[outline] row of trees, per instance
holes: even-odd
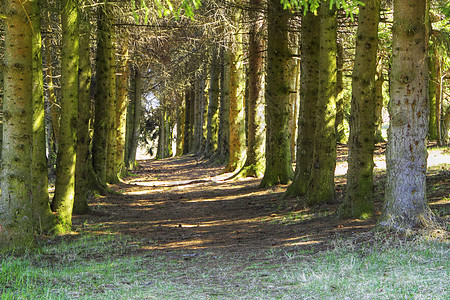
[[[261,187],[290,183],[285,197],[301,196],[307,206],[334,201],[334,170],[336,163],[336,141],[341,132],[343,116],[341,94],[345,55],[337,41],[347,17],[337,8],[344,7],[350,13],[357,5],[341,1],[296,1],[292,0],[204,1],[183,1],[177,3],[153,1],[30,1],[10,0],[3,2],[4,28],[4,69],[2,165],[0,209],[0,250],[27,249],[34,241],[34,234],[42,232],[61,233],[71,229],[71,214],[88,212],[87,198],[91,192],[109,193],[106,183],[115,183],[133,167],[140,128],[154,128],[152,121],[140,125],[141,109],[150,110],[150,105],[140,101],[156,96],[159,100],[158,116],[159,122],[157,155],[161,158],[172,155],[172,139],[176,136],[176,155],[192,153],[226,164],[225,172],[236,172],[237,176],[263,176]],[[446,30],[431,30],[427,2],[423,0],[397,0],[394,4],[390,113],[391,119],[388,147],[388,173],[385,210],[379,224],[389,228],[402,229],[431,224],[434,219],[425,199],[426,137],[428,125],[428,46],[430,31],[435,37]],[[350,119],[348,192],[341,212],[341,216],[365,218],[372,214],[373,147],[376,126],[377,54],[379,30],[380,0],[367,0],[359,9],[352,83],[352,98]],[[56,151],[56,179],[53,200],[49,201],[47,160]],[[442,80],[434,92],[443,94],[445,78],[439,70]],[[435,61],[441,61],[442,52],[435,46]],[[193,7],[198,9],[193,19],[181,15],[180,10],[193,17]],[[296,170],[291,169],[295,158]]]

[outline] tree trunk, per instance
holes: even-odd
[[[177,130],[176,135],[177,133],[176,142],[176,151],[175,155],[180,157],[183,153],[184,146],[185,130],[185,114],[186,108],[183,100],[184,94],[177,94],[176,97],[177,106],[176,110],[177,116]]]
[[[340,216],[346,218],[350,217],[355,218],[366,219],[373,215],[373,172],[374,164],[373,160],[375,129],[375,108],[376,104],[375,93],[375,77],[377,65],[378,32],[378,28],[380,9],[380,0],[366,0],[364,4],[359,6],[359,12],[355,59],[352,77],[352,95],[350,125],[348,165],[347,182],[347,189],[343,204],[340,209]]]
[[[230,97],[230,88],[229,84],[230,72],[230,50],[223,47],[221,47],[222,67],[220,83],[221,91],[220,97],[219,118],[218,141],[218,145],[217,154],[213,158],[217,163],[222,164],[228,164],[229,158],[229,137],[230,133],[229,128]]]
[[[42,62],[42,49],[41,30],[40,7],[40,1],[36,0],[32,2],[31,20],[33,31],[33,117],[33,125],[32,129],[33,133],[32,162],[32,180],[33,204],[35,228],[40,232],[47,232],[52,231],[55,224],[55,220],[50,207],[48,189],[48,177],[46,147],[45,122],[45,107]]]
[[[288,34],[288,22],[290,18],[290,12],[284,9],[282,4],[277,0],[270,0],[268,6],[268,12],[267,16],[268,26],[267,69],[265,97],[266,103],[266,108],[265,115],[267,127],[266,136],[266,166],[264,176],[259,187],[269,187],[278,184],[286,184],[292,180],[294,176],[292,164],[290,144],[289,125],[290,110],[289,105],[290,83],[290,63],[291,55],[289,47]]]
[[[0,251],[21,251],[33,245],[34,241],[33,228],[32,194],[31,176],[32,122],[32,29],[28,22],[26,13],[31,11],[32,1],[11,0],[4,2],[3,10],[6,16],[5,23],[4,89],[3,121],[2,168],[0,207]]]
[[[252,0],[250,3],[253,9],[249,12],[251,23],[250,28],[248,54],[249,59],[248,70],[248,96],[247,105],[248,119],[247,142],[247,157],[239,176],[246,177],[259,177],[263,175],[265,167],[265,159],[264,154],[265,140],[264,91],[264,75],[263,41],[261,36],[263,32],[262,24],[263,16],[261,10],[262,0]]]
[[[321,16],[320,33],[319,70],[319,93],[316,116],[316,126],[314,152],[312,164],[310,185],[307,195],[307,205],[319,205],[323,203],[330,203],[334,201],[334,175],[336,163],[336,138],[335,134],[336,92],[336,63],[337,49],[336,36],[337,28],[336,11],[334,8],[330,9],[329,0],[321,4],[320,11]]]
[[[117,150],[115,160],[115,172],[121,177],[126,176],[125,159],[126,122],[128,101],[128,82],[130,73],[129,64],[130,59],[128,49],[128,37],[126,37],[124,42],[121,46],[121,53],[119,63],[118,75],[116,80],[117,84],[116,127],[116,134],[117,138],[116,143]]]
[[[384,81],[383,68],[383,58],[379,58],[377,65],[375,81],[375,143],[380,143],[385,141],[382,134],[383,116],[382,114],[383,110],[383,101],[384,103],[383,94],[383,85]]]
[[[183,154],[188,154],[190,150],[191,144],[192,127],[191,118],[191,109],[192,103],[191,92],[190,88],[188,88],[184,91],[185,113],[184,128],[183,149]]]
[[[337,62],[336,85],[336,117],[335,124],[336,138],[336,142],[342,144],[346,144],[348,141],[345,133],[344,116],[344,91],[343,72],[342,70],[344,65],[344,61],[343,54],[344,50],[342,42],[338,42],[337,47],[337,57],[336,64]]]
[[[98,8],[97,31],[96,84],[94,128],[92,150],[92,163],[95,172],[102,183],[106,183],[107,179],[107,172],[106,168],[109,125],[110,120],[109,107],[113,98],[110,97],[111,85],[110,79],[112,42],[112,19],[108,12],[109,1],[105,1],[103,5]]]
[[[89,126],[91,118],[91,99],[90,95],[91,79],[92,74],[90,60],[90,25],[88,17],[80,21],[79,62],[78,103],[77,136],[75,182],[75,195],[73,209],[73,214],[87,214],[90,210],[87,201],[90,191],[90,184],[88,180],[88,164],[90,164],[89,148],[90,144]]]
[[[60,139],[58,150],[56,174],[55,193],[52,204],[52,209],[57,215],[57,226],[56,231],[62,233],[71,230],[72,224],[72,216],[75,188],[76,145],[77,139],[78,93],[78,75],[79,53],[78,11],[78,2],[74,0],[66,0],[63,2],[62,23],[62,66],[61,83],[62,87],[61,108]]]
[[[428,99],[430,112],[429,115],[429,129],[428,140],[437,140],[438,138],[436,117],[436,105],[438,86],[438,79],[437,72],[439,65],[438,53],[432,43],[431,45],[430,54],[428,58],[429,78],[429,84],[428,91],[429,95]]]
[[[245,116],[244,105],[245,101],[244,97],[245,89],[245,79],[243,49],[242,17],[242,13],[239,8],[235,8],[232,14],[232,21],[236,29],[233,35],[234,40],[230,42],[231,53],[230,51],[231,58],[229,83],[230,87],[229,94],[230,107],[229,114],[229,159],[228,164],[225,168],[224,172],[233,172],[241,168],[244,162],[246,153],[245,142]]]
[[[140,129],[141,105],[142,97],[142,75],[140,70],[137,67],[134,72],[132,81],[135,83],[131,85],[134,90],[132,100],[128,108],[127,117],[127,135],[126,160],[125,164],[128,170],[133,170],[136,166],[136,155],[138,146],[138,142]]]
[[[208,107],[207,128],[207,135],[205,147],[204,156],[207,158],[211,157],[217,149],[218,135],[218,124],[219,110],[218,112],[219,104],[219,78],[220,72],[219,57],[219,49],[218,45],[214,44],[212,50],[212,56],[210,70],[210,78],[209,101]]]
[[[428,71],[426,58],[427,54],[427,35],[425,29],[426,0],[395,0],[394,5],[393,44],[391,83],[391,100],[389,104],[390,122],[386,155],[387,172],[384,209],[378,223],[379,227],[397,231],[403,231],[419,227],[433,225],[434,216],[429,207],[426,196],[426,176],[427,160],[426,137],[428,130],[428,106],[427,101]]]
[[[119,183],[119,166],[116,160],[118,149],[117,139],[118,141],[117,130],[118,125],[117,122],[117,100],[116,77],[116,66],[115,35],[115,31],[113,27],[111,27],[110,36],[110,42],[108,42],[108,55],[107,59],[109,60],[107,73],[108,81],[108,89],[102,92],[107,94],[109,104],[106,111],[108,115],[107,118],[108,125],[107,126],[107,144],[106,167],[106,178],[108,183]],[[112,18],[111,14],[109,17]]]
[[[318,76],[318,71],[319,59],[318,55],[320,48],[320,44],[317,38],[316,31],[320,24],[320,18],[311,12],[307,12],[302,20],[301,35],[301,54],[302,58],[300,62],[300,106],[298,122],[298,135],[295,177],[292,183],[287,189],[283,197],[295,197],[305,195],[308,189],[313,157],[315,128],[316,106],[318,99],[318,87],[319,83]]]

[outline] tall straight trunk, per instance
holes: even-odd
[[[300,36],[296,31],[291,38],[293,41],[293,45],[291,45],[291,53],[293,54],[293,58],[290,62],[290,100],[290,109],[289,128],[290,140],[291,154],[292,162],[294,162],[296,158],[296,140],[298,120],[299,90],[300,61],[297,59],[299,56],[299,38]]]
[[[207,126],[208,104],[208,100],[205,94],[205,90],[207,87],[206,74],[202,72],[199,84],[199,96],[198,94],[200,106],[199,135],[199,146],[197,151],[197,155],[200,156],[203,154],[206,143],[207,133]]]
[[[434,216],[429,207],[426,196],[426,174],[427,160],[426,137],[428,130],[428,118],[427,89],[428,85],[427,50],[427,34],[425,28],[426,0],[394,0],[394,8],[392,69],[391,78],[391,99],[389,104],[390,122],[386,155],[387,172],[384,208],[378,223],[379,227],[397,231],[403,231],[418,227],[429,226],[434,223]]]
[[[383,85],[384,81],[383,68],[383,59],[379,57],[377,64],[375,79],[375,134],[375,143],[385,142],[382,134],[383,116],[382,114],[383,110],[383,101],[384,103],[383,94]]]
[[[289,105],[290,83],[289,77],[291,53],[290,52],[288,38],[288,22],[290,18],[290,12],[284,9],[282,4],[277,0],[270,0],[268,6],[268,12],[267,16],[268,26],[267,71],[265,96],[266,104],[266,112],[265,112],[267,128],[266,135],[266,166],[264,176],[259,187],[267,187],[279,184],[286,184],[292,180],[294,176],[292,164],[290,144],[289,125],[290,110]]]
[[[32,29],[29,23],[26,12],[32,12],[32,1],[11,0],[4,2],[3,12],[7,16],[5,20],[5,42],[4,75],[3,126],[2,161],[0,208],[0,251],[21,251],[33,245],[34,241],[33,228],[32,191],[31,179],[32,119]]]
[[[52,209],[57,215],[57,226],[56,231],[61,233],[71,230],[72,224],[72,216],[75,188],[76,147],[77,137],[78,95],[79,44],[78,15],[78,2],[75,0],[63,0],[62,23],[62,66],[61,83],[62,87],[61,108],[60,140],[58,149],[57,160],[56,175],[55,192],[52,204]]]
[[[437,136],[437,141],[439,146],[443,146],[442,132],[442,128],[443,112],[442,101],[443,103],[443,78],[442,74],[443,64],[443,59],[438,56],[436,60],[436,76],[437,82],[436,89],[435,112],[435,120]]]
[[[129,63],[128,39],[125,37],[125,43],[121,45],[121,51],[120,55],[118,73],[116,81],[117,85],[116,121],[116,144],[115,171],[120,177],[124,177],[126,174],[126,169],[124,165],[125,157],[126,121],[128,101],[128,84],[130,72]]]
[[[33,30],[33,84],[33,123],[32,131],[33,135],[32,160],[32,181],[33,205],[35,228],[41,232],[48,232],[52,230],[55,223],[54,217],[50,208],[48,189],[48,178],[46,148],[45,121],[45,111],[44,90],[42,64],[42,48],[41,31],[40,4],[40,0],[34,0],[32,3],[31,21]]]
[[[307,195],[307,205],[315,205],[325,203],[329,203],[334,201],[334,175],[336,163],[336,144],[335,127],[336,97],[336,83],[337,29],[336,10],[330,7],[328,0],[321,5],[320,10],[321,17],[320,32],[319,71],[319,87],[316,117],[316,126],[314,146],[310,183]]]
[[[183,146],[183,154],[188,154],[190,150],[191,144],[192,127],[191,118],[191,111],[192,101],[190,88],[187,88],[184,92],[184,96],[183,94],[185,104],[185,108],[184,113],[185,117],[184,122],[184,127]]]
[[[207,135],[205,147],[204,156],[208,158],[212,156],[217,149],[218,136],[219,100],[219,93],[220,95],[219,84],[220,67],[219,62],[219,45],[214,44],[212,48],[212,56],[210,70],[210,78],[209,101],[208,106],[207,129]]]
[[[176,146],[176,151],[175,155],[180,157],[183,153],[184,146],[185,128],[185,114],[186,108],[183,99],[184,95],[182,94],[177,94],[176,97],[176,105],[177,103],[176,111],[177,119]]]
[[[115,33],[114,28],[111,27],[110,36],[110,42],[108,45],[108,55],[107,59],[109,60],[108,65],[109,66],[107,75],[108,77],[108,90],[102,91],[107,94],[108,100],[107,115],[108,122],[107,129],[107,144],[106,167],[106,178],[108,183],[116,183],[120,182],[118,175],[119,175],[119,166],[116,159],[118,150],[117,139],[118,141],[117,130],[117,101],[116,78],[116,64],[115,37]]]
[[[138,142],[140,126],[141,109],[142,93],[142,74],[139,68],[135,68],[132,81],[135,83],[131,85],[134,88],[132,100],[128,109],[127,116],[127,136],[126,159],[125,164],[128,170],[133,170],[136,166],[136,155],[138,146]]]
[[[165,114],[163,105],[160,106],[159,115],[158,138],[157,150],[156,159],[162,159],[166,158],[164,149],[166,140],[165,133],[165,120],[164,118]]]
[[[75,178],[75,195],[73,209],[73,214],[84,214],[89,212],[89,207],[87,201],[89,194],[88,164],[90,164],[89,155],[90,138],[89,131],[89,126],[91,118],[91,101],[90,92],[92,71],[90,61],[90,24],[87,15],[80,23],[79,69],[78,96],[78,108],[77,131],[76,163]]]
[[[47,95],[47,99],[49,103],[50,110],[53,135],[54,142],[57,146],[59,135],[60,113],[60,108],[57,100],[57,96],[53,79],[52,50],[53,52],[52,42],[52,38],[53,30],[51,26],[52,23],[49,10],[48,15],[47,25],[48,37],[44,40],[44,44],[46,55],[46,73]]]
[[[335,124],[336,138],[336,142],[343,144],[347,143],[347,138],[345,134],[344,115],[344,91],[343,72],[342,70],[344,65],[344,61],[343,54],[344,49],[342,43],[343,42],[338,42],[337,47],[337,59],[336,64],[337,62],[336,85],[336,117]]]
[[[264,148],[265,144],[264,93],[264,76],[263,41],[261,37],[263,29],[262,26],[263,16],[261,8],[262,0],[251,0],[250,4],[253,9],[249,12],[251,24],[250,26],[248,54],[249,59],[248,70],[248,96],[247,105],[248,119],[247,142],[247,157],[240,175],[244,177],[250,176],[253,177],[259,177],[263,175],[265,166]]]
[[[107,171],[106,166],[108,146],[108,136],[110,120],[109,108],[112,100],[111,95],[111,75],[111,51],[113,51],[112,29],[112,20],[110,15],[108,14],[111,3],[106,0],[103,5],[98,8],[97,31],[96,83],[95,106],[94,131],[93,136],[92,154],[93,168],[101,183],[105,183],[107,179]]]
[[[229,158],[229,139],[230,135],[229,126],[230,97],[230,88],[229,84],[230,74],[230,50],[223,47],[221,47],[221,53],[222,63],[220,83],[221,91],[220,97],[219,116],[218,144],[217,154],[213,158],[219,163],[228,164]]]
[[[365,219],[373,215],[373,169],[374,167],[373,156],[375,141],[375,109],[376,105],[375,90],[375,77],[377,66],[378,28],[380,9],[380,0],[367,0],[359,8],[358,24],[356,46],[355,60],[352,77],[352,95],[350,125],[347,183],[347,189],[343,205],[340,211],[341,217],[348,217]]]
[[[229,93],[229,101],[230,105],[229,116],[229,160],[227,165],[225,168],[225,172],[233,172],[241,168],[245,160],[246,151],[245,144],[245,116],[244,105],[245,101],[244,97],[245,91],[245,81],[243,44],[242,21],[242,11],[236,7],[232,13],[232,21],[235,27],[235,30],[233,34],[233,39],[230,43],[230,47],[232,50],[230,53],[230,71],[229,84],[230,88]]]
[[[431,44],[430,51],[428,58],[429,80],[428,92],[429,94],[428,100],[430,113],[429,114],[429,129],[428,140],[437,140],[438,138],[436,118],[436,105],[438,85],[438,79],[437,72],[439,65],[438,53],[433,44]]]
[[[165,138],[163,146],[164,146],[164,156],[167,157],[172,157],[173,155],[172,145],[173,135],[173,122],[172,115],[167,107],[165,110],[164,108],[164,124]]]
[[[319,83],[318,76],[318,71],[319,59],[318,55],[320,47],[320,43],[317,38],[316,31],[320,24],[320,17],[315,15],[311,12],[307,12],[302,18],[301,37],[301,54],[302,58],[300,62],[300,106],[298,123],[296,167],[294,180],[287,189],[283,197],[293,197],[305,195],[308,189],[313,157],[315,128],[316,106],[318,99],[318,87]]]

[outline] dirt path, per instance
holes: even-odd
[[[216,249],[228,251],[251,251],[255,249],[268,249],[272,247],[282,247],[297,246],[308,248],[327,247],[332,239],[338,236],[345,237],[370,230],[374,226],[378,213],[370,220],[336,220],[332,215],[340,204],[323,206],[310,210],[298,206],[296,199],[278,200],[287,186],[280,186],[263,190],[258,188],[260,179],[223,180],[230,174],[219,175],[223,167],[212,166],[204,162],[198,162],[192,155],[179,158],[141,161],[141,168],[134,177],[128,178],[123,184],[111,186],[122,195],[104,197],[93,199],[90,204],[93,210],[92,214],[74,217],[74,228],[99,234],[118,234],[131,235],[138,239],[143,250],[171,250]],[[450,182],[446,169],[430,174],[430,184],[440,186],[429,194],[436,201],[441,209],[450,210]],[[381,207],[383,185],[383,176],[381,172],[376,181],[376,207]],[[337,176],[336,195],[343,195],[345,176]]]

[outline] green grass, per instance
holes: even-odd
[[[328,250],[320,251],[297,248],[234,252],[200,250],[163,252],[139,251],[139,241],[112,235],[94,236],[83,234],[47,241],[36,251],[23,256],[1,255],[0,278],[1,299],[294,299],[450,299],[450,244],[448,240],[434,241],[424,239],[408,241],[402,238],[377,236],[370,233],[361,239],[365,242],[350,240],[334,240],[329,245]]]

